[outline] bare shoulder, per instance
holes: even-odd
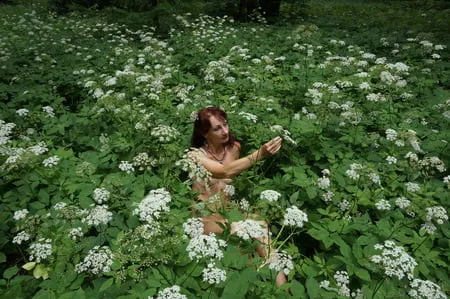
[[[240,155],[240,151],[241,147],[240,143],[237,141],[235,141],[233,145],[230,149],[231,152],[235,158],[236,159],[238,159]]]

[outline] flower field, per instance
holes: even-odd
[[[318,1],[307,7],[282,6],[282,20],[271,26],[259,14],[249,23],[239,23],[230,17],[188,13],[167,15],[168,30],[111,20],[112,11],[80,11],[57,17],[42,5],[0,6],[0,296],[6,298],[397,298],[446,298],[450,291],[450,234],[447,211],[450,205],[450,62],[447,11],[404,6],[404,0],[397,3]],[[226,110],[231,130],[241,144],[241,157],[278,135],[284,137],[281,151],[236,177],[225,190],[234,203],[219,211],[239,228],[233,235],[229,224],[222,235],[205,235],[199,216],[213,213],[191,189],[191,177],[207,175],[187,158],[193,126],[192,114],[209,104]],[[256,213],[270,225],[271,245],[266,258],[254,253],[265,230],[247,215]],[[285,273],[289,281],[278,289],[274,280],[280,270]]]

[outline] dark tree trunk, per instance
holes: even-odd
[[[281,0],[260,0],[260,5],[264,14],[265,17],[268,18],[275,18],[279,16],[280,10]]]

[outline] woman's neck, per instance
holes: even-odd
[[[205,145],[206,149],[214,154],[220,154],[224,152],[225,151],[225,147],[224,144],[218,143],[220,144],[216,144],[208,143],[208,141]]]

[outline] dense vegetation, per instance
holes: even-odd
[[[449,272],[450,236],[447,211],[450,204],[450,125],[449,10],[440,2],[395,1],[386,3],[350,1],[281,2],[280,16],[270,25],[258,11],[249,15],[249,22],[238,22],[224,13],[228,7],[214,2],[188,1],[188,5],[160,1],[151,11],[133,12],[107,7],[100,11],[78,7],[56,12],[44,4],[0,5],[0,230],[0,296],[7,298],[86,298],[109,297],[132,298],[284,298],[445,298],[450,290]],[[226,218],[242,224],[241,233],[212,236],[199,235],[199,222],[191,216],[211,213],[191,191],[189,176],[200,171],[186,157],[194,112],[208,105],[220,106],[229,114],[231,130],[242,143],[242,154],[249,153],[276,135],[284,136],[283,151],[235,178],[227,191],[234,201],[233,207],[220,210]],[[258,230],[244,230],[248,212],[263,215],[272,233],[272,250],[267,259],[253,255],[258,242],[249,237]],[[280,269],[288,274],[288,283],[278,289],[273,280]]]

